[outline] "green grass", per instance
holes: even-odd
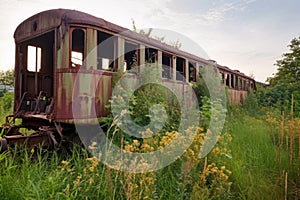
[[[233,157],[228,166],[232,171],[233,190],[235,191],[237,197],[241,199],[260,199],[264,196],[264,199],[277,199],[277,185],[276,187],[277,169],[276,154],[268,128],[262,120],[258,120],[254,118],[243,116],[245,117],[239,118],[231,119],[229,124],[230,130],[229,130],[233,138],[232,142],[230,145]]]
[[[214,163],[219,167],[223,165],[232,172],[227,182],[221,182],[217,175],[208,177],[209,181],[204,184],[200,179],[205,163],[203,158],[191,171],[186,178],[184,174],[184,166],[188,166],[185,160],[180,158],[170,165],[157,171],[143,174],[129,174],[110,169],[103,164],[89,159],[89,154],[80,147],[74,147],[72,154],[68,154],[61,150],[48,151],[41,149],[30,150],[25,147],[17,147],[7,152],[0,154],[0,199],[7,199],[200,199],[284,199],[284,186],[279,178],[278,165],[278,147],[273,144],[272,135],[263,115],[258,118],[246,116],[242,110],[235,110],[228,116],[224,131],[232,135],[232,141],[225,147],[230,150],[232,157],[221,155],[217,156],[209,154],[207,164]],[[214,190],[229,182],[233,182],[230,190],[227,194],[215,196]],[[282,150],[280,156],[281,170],[288,170],[288,153]],[[12,108],[4,105],[12,105],[11,101],[10,104],[0,104],[1,114],[1,121],[6,113],[10,114]],[[4,97],[0,98],[1,102],[12,99],[11,93]],[[212,186],[213,181],[220,181],[218,186]],[[154,180],[152,184],[147,180]],[[298,187],[293,189],[300,190]]]

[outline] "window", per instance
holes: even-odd
[[[182,81],[185,80],[185,59],[181,58],[182,57],[177,57],[176,64],[176,80]]]
[[[225,82],[225,74],[221,72],[221,84],[224,84]]]
[[[97,31],[97,69],[102,70],[108,70],[112,71],[113,70],[115,66],[114,67],[115,61],[114,63],[115,45],[115,37],[113,37],[113,35],[100,31]]]
[[[225,79],[226,86],[230,87],[229,82],[230,84],[230,74],[226,74],[226,81]]]
[[[125,60],[124,67],[124,71],[129,70],[130,70],[137,65],[138,55],[138,44],[129,41],[125,41],[125,49],[124,62]]]
[[[235,75],[233,74],[229,75],[231,76],[230,81],[231,79],[231,88],[236,88],[235,77]]]
[[[196,82],[196,74],[197,72],[196,67],[196,63],[194,62],[189,62],[189,81],[192,82]]]
[[[72,39],[71,62],[71,66],[73,67],[82,66],[83,62],[84,51],[85,43],[84,45],[85,37],[85,32],[81,29],[73,29],[72,34]]]
[[[239,78],[236,74],[235,79],[236,86],[235,87],[236,89],[240,89],[240,85]]]
[[[243,80],[243,89],[246,90],[247,90],[248,86],[247,85],[247,81],[245,80]]]
[[[162,73],[162,77],[165,78],[171,79],[172,75],[172,55],[166,54],[167,53],[162,53],[162,69],[163,67]]]
[[[41,69],[41,48],[36,46],[30,46],[30,44],[27,48],[27,70],[31,72],[39,72]]]
[[[152,48],[148,47],[146,47],[145,50],[145,62],[150,63],[155,63],[157,61],[157,57],[158,53],[157,49]]]

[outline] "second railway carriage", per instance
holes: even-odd
[[[161,78],[165,81],[174,83],[184,90],[189,81],[197,81],[197,71],[199,67],[213,64],[218,68],[222,76],[223,83],[229,87],[231,103],[239,103],[245,98],[250,88],[255,89],[255,80],[241,73],[170,46],[91,15],[79,11],[64,9],[55,9],[39,13],[27,19],[18,26],[14,35],[16,47],[15,56],[15,65],[14,114],[7,117],[7,123],[4,128],[6,136],[1,140],[2,148],[20,141],[28,140],[34,145],[42,141],[48,140],[49,145],[63,139],[65,133],[74,128],[74,117],[72,111],[74,93],[76,93],[79,110],[77,123],[87,124],[92,123],[90,105],[94,104],[97,117],[106,116],[105,106],[108,102],[112,94],[113,75],[121,70],[128,70],[134,61],[139,65],[148,62],[159,63],[170,68],[162,69]],[[20,127],[24,127],[36,130],[35,134],[28,136],[21,135],[18,131]],[[22,118],[22,125],[14,125],[13,121],[17,118]],[[95,97],[91,97],[89,89],[95,89]],[[96,47],[104,42],[100,49]],[[97,86],[93,85],[97,79]]]

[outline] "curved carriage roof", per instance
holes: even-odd
[[[41,12],[32,16],[24,21],[19,25],[15,31],[14,37],[17,42],[21,40],[30,34],[38,34],[44,31],[50,30],[63,24],[81,24],[95,26],[104,28],[112,31],[117,33],[128,30],[128,29],[122,27],[91,15],[86,13],[74,10],[64,9],[52,9],[54,10],[49,10]],[[36,30],[34,30],[34,26],[36,26]]]
[[[92,15],[79,11],[67,9],[55,9],[51,10],[47,10],[34,15],[21,23],[16,29],[14,34],[15,42],[21,42],[27,38],[47,32],[62,25],[73,24],[83,25],[87,25],[97,27],[108,30],[114,33],[122,35],[129,38],[133,38],[133,39],[162,50],[194,60],[200,62],[201,64],[214,65],[218,67],[221,71],[225,71],[229,73],[233,73],[245,78],[252,80],[252,78],[247,76],[244,74],[239,72],[217,64],[208,60],[199,57],[184,51],[171,47],[171,46],[154,39],[145,36],[129,30],[129,29],[122,27],[107,21],[101,18],[96,17]]]

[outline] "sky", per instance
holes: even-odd
[[[138,29],[147,28],[164,29],[179,33],[193,41],[203,49],[210,59],[217,61],[218,64],[240,71],[247,75],[254,75],[255,79],[260,82],[264,82],[276,72],[276,60],[282,59],[282,54],[288,51],[288,45],[293,38],[300,36],[300,0],[294,0],[203,0],[112,0],[107,1],[101,0],[89,0],[87,1],[71,0],[0,0],[1,17],[0,22],[1,27],[0,36],[0,70],[6,70],[14,67],[14,58],[15,48],[13,34],[17,26],[23,21],[29,17],[39,12],[50,9],[61,8],[73,9],[85,12],[132,30],[132,18],[135,22]],[[161,35],[166,37],[168,41],[168,35]]]

